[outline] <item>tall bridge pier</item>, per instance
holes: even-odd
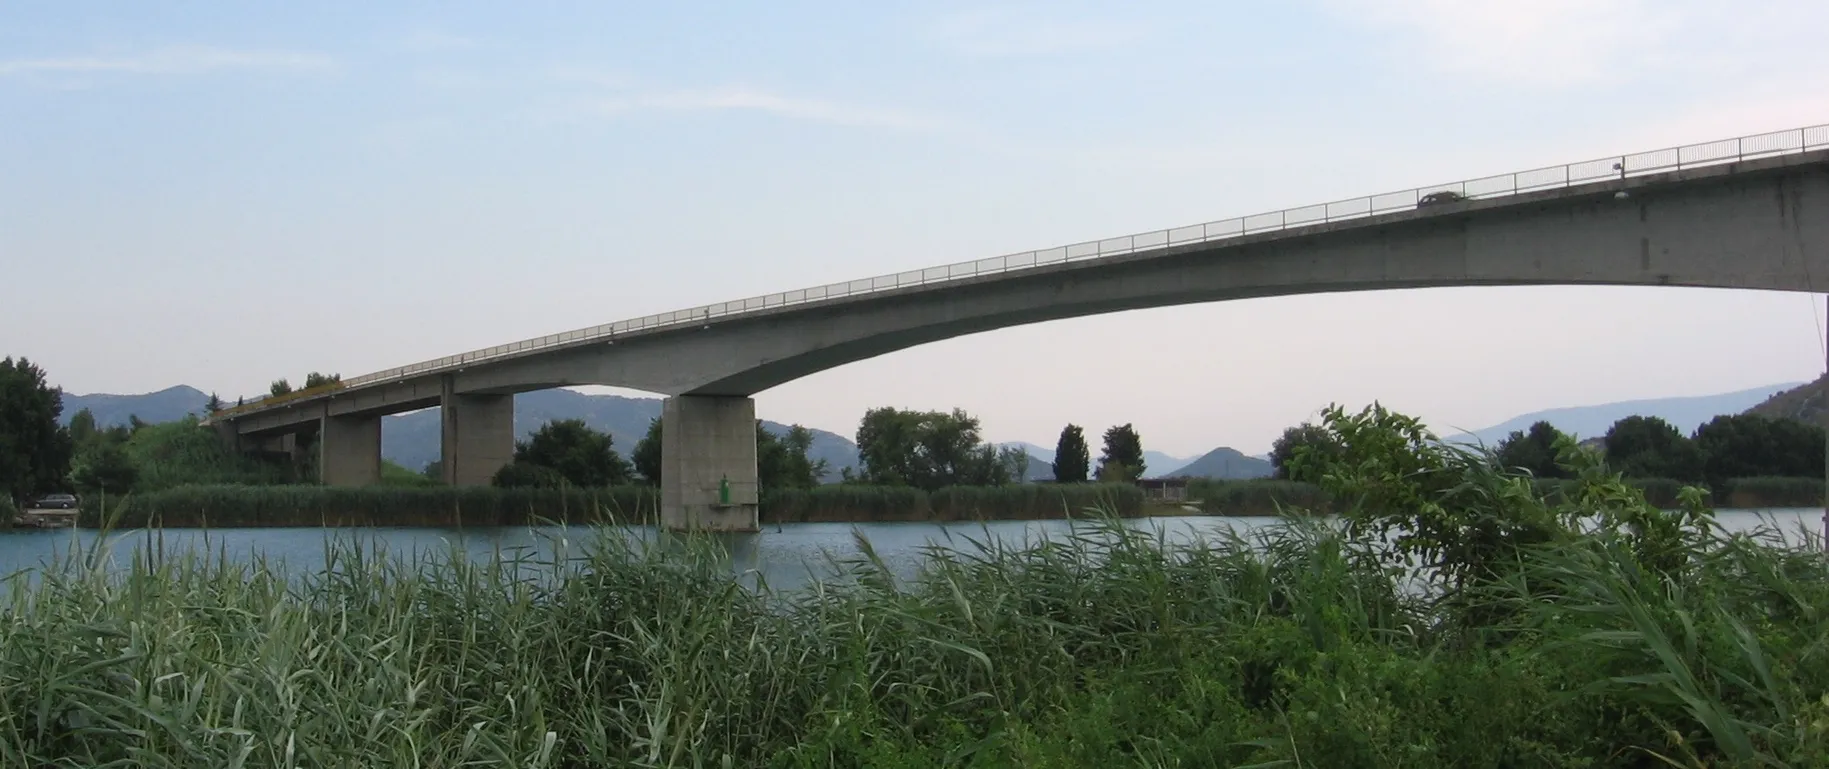
[[[759,497],[755,405],[753,399],[740,396],[706,396],[683,395],[666,398],[662,407],[662,469],[660,523],[666,529],[709,531],[756,531],[759,527]]]

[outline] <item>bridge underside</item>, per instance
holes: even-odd
[[[750,458],[723,455],[732,439],[719,424],[757,392],[819,371],[933,341],[1029,323],[1150,307],[1312,293],[1451,286],[1574,285],[1654,285],[1829,292],[1829,153],[1815,152],[1352,220],[908,289],[783,308],[731,319],[563,348],[273,409],[235,419],[241,434],[286,432],[336,417],[378,415],[455,402],[456,398],[496,396],[561,386],[610,385],[691,398],[669,398],[666,437],[699,435],[712,449],[684,442],[665,472],[682,474],[682,485],[664,484],[673,511],[704,488],[709,467],[733,483],[753,483],[753,432],[749,432]],[[482,451],[485,464],[507,456],[513,431],[483,431],[493,447]],[[446,447],[447,475],[465,452]],[[360,469],[347,477],[365,481],[367,460],[363,453]],[[445,437],[464,434],[461,415]],[[475,482],[484,476],[465,472],[462,481]]]

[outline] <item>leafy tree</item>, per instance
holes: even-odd
[[[1102,482],[1130,482],[1143,477],[1146,467],[1139,435],[1130,423],[1107,429],[1103,436],[1103,447],[1097,475]]]
[[[91,410],[84,408],[74,414],[68,427],[73,444],[77,449],[95,439],[100,433],[97,422]]]
[[[1506,470],[1523,470],[1538,478],[1569,478],[1573,475],[1557,463],[1557,444],[1564,434],[1545,421],[1538,421],[1530,426],[1528,431],[1513,431],[1495,448],[1494,457]]]
[[[1343,507],[1349,531],[1356,536],[1371,535],[1374,541],[1388,539],[1395,547],[1383,557],[1396,564],[1408,559],[1437,571],[1430,576],[1456,588],[1490,580],[1524,547],[1548,542],[1563,532],[1562,522],[1529,493],[1507,493],[1510,482],[1486,453],[1441,444],[1417,419],[1388,410],[1376,403],[1353,415],[1331,404],[1323,413],[1322,435],[1306,435],[1294,441],[1288,471],[1291,478],[1313,478]],[[1565,437],[1562,443],[1572,450],[1574,443]]]
[[[1024,448],[1016,446],[1006,446],[998,449],[999,463],[1002,467],[1010,482],[1021,483],[1028,479],[1028,469],[1031,457]]]
[[[136,492],[153,492],[191,484],[236,484],[255,485],[281,483],[291,480],[293,471],[287,465],[263,460],[236,452],[223,444],[212,431],[201,426],[197,416],[188,415],[176,421],[157,424],[146,424],[131,434],[124,428],[107,431],[107,440],[122,445],[137,471]]]
[[[799,425],[791,426],[785,434],[779,436],[764,428],[759,419],[756,426],[758,483],[762,489],[810,488],[818,485],[826,470],[826,462],[809,458],[813,437],[811,431]],[[660,484],[662,458],[662,428],[660,419],[656,418],[651,421],[647,433],[637,443],[632,456],[635,471],[650,485]]]
[[[0,360],[0,493],[21,500],[64,487],[74,447],[69,432],[58,424],[63,406],[61,389],[48,385],[44,371],[24,358]]]
[[[341,374],[333,374],[327,375],[313,371],[308,374],[305,380],[303,389],[311,389],[341,382]]]
[[[1317,468],[1326,467],[1328,462],[1341,456],[1344,450],[1335,434],[1324,427],[1307,422],[1288,428],[1273,444],[1270,459],[1275,469],[1275,477],[1279,479],[1317,483],[1320,479]],[[1304,457],[1309,459],[1305,462],[1298,462]]]
[[[932,491],[949,485],[1001,485],[1010,481],[1008,464],[1000,460],[997,448],[980,441],[979,420],[958,409],[948,412],[903,411],[890,407],[880,407],[866,412],[857,433],[860,467],[855,479],[865,483],[880,485],[906,485]]]
[[[1605,435],[1607,465],[1628,477],[1673,479],[1686,482],[1703,481],[1704,457],[1697,444],[1660,417],[1630,416],[1617,421]]]
[[[99,491],[108,494],[125,494],[133,489],[139,477],[138,471],[123,444],[115,440],[91,440],[77,455],[72,465],[70,480],[78,490],[85,492]]]
[[[442,463],[442,458],[428,462],[422,470],[421,475],[433,481],[443,482]]]
[[[757,439],[758,481],[762,489],[813,488],[819,484],[826,468],[825,460],[811,460],[809,456],[812,442],[812,432],[806,428],[798,425],[791,426],[785,434],[778,436],[763,428],[759,421],[756,429]]]
[[[1786,419],[1774,419],[1752,414],[1718,416],[1697,428],[1693,440],[1703,455],[1705,480],[1711,487],[1721,490],[1730,479],[1760,476],[1821,477],[1824,471],[1824,430],[1820,427]]]
[[[271,382],[269,391],[271,396],[280,396],[290,394],[293,390],[287,379],[282,378]]]
[[[491,480],[492,485],[505,488],[563,488],[571,483],[561,472],[549,467],[517,460],[512,462],[498,470]]]
[[[659,486],[661,479],[662,453],[662,427],[660,418],[651,418],[646,434],[636,444],[631,454],[634,469],[648,485]]]
[[[1052,470],[1055,481],[1061,483],[1079,483],[1087,481],[1090,473],[1090,460],[1089,449],[1080,426],[1068,423],[1062,430],[1057,443]]]
[[[222,411],[226,408],[223,401],[216,393],[212,392],[204,408],[206,414],[214,414]]]
[[[612,437],[607,433],[591,429],[582,419],[553,420],[540,428],[526,441],[516,443],[514,462],[543,466],[556,471],[573,485],[589,488],[627,484],[633,468],[613,449]]]

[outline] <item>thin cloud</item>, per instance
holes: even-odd
[[[243,50],[196,46],[162,48],[136,56],[83,56],[0,60],[0,76],[43,74],[89,74],[112,73],[147,75],[185,75],[235,69],[256,69],[300,71],[329,69],[335,66],[334,61],[326,56],[300,52]]]
[[[691,89],[643,93],[615,97],[599,102],[599,108],[610,114],[647,110],[700,111],[742,110],[760,112],[790,119],[846,126],[883,128],[911,131],[937,131],[952,127],[951,121],[936,116],[903,110],[788,96],[761,90],[739,87]]]
[[[977,56],[1021,56],[1048,55],[1120,47],[1137,42],[1147,36],[1147,26],[1136,22],[1106,19],[1071,19],[1054,16],[1051,12],[1033,13],[1007,7],[974,9],[946,15],[931,28],[931,35],[944,45],[961,53]]]
[[[400,43],[405,50],[415,53],[431,53],[474,49],[479,47],[478,43],[470,38],[433,29],[419,29],[408,33]]]
[[[1377,29],[1399,31],[1394,48],[1421,59],[1422,65],[1459,74],[1524,81],[1542,85],[1566,85],[1620,79],[1659,63],[1668,56],[1667,44],[1681,23],[1681,12],[1671,4],[1646,0],[1415,0],[1398,4],[1376,0],[1321,0],[1321,7],[1343,18]]]

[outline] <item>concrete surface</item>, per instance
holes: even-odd
[[[444,482],[455,486],[488,485],[498,470],[512,461],[514,448],[513,399],[511,395],[465,395],[452,391],[450,378],[446,377],[441,413],[442,433],[441,465]]]
[[[661,525],[671,530],[752,532],[759,530],[755,405],[753,399],[742,397],[677,396],[664,399],[662,416]],[[728,483],[729,501],[722,500],[721,486]]]
[[[364,486],[379,483],[381,476],[381,417],[377,415],[353,415],[325,417],[322,421],[317,448],[319,452],[319,475],[322,483],[335,486]]]

